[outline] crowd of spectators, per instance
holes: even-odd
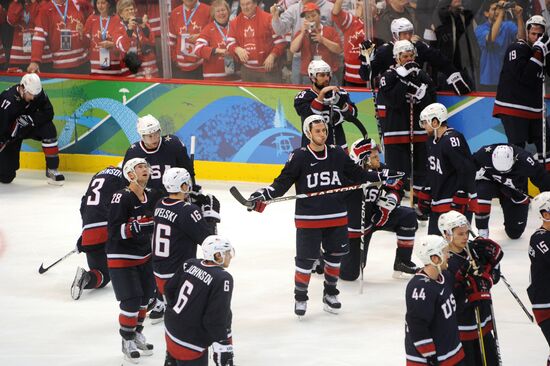
[[[169,53],[172,77],[185,79],[236,80],[256,82],[308,84],[307,66],[312,59],[323,59],[332,67],[334,78],[332,83],[359,86],[366,85],[358,76],[360,43],[365,39],[365,30],[377,46],[392,41],[391,22],[399,18],[409,19],[415,28],[413,40],[421,40],[442,52],[457,70],[468,76],[474,89],[480,91],[495,91],[506,47],[519,38],[525,38],[525,20],[537,13],[550,20],[550,15],[543,0],[369,0],[369,9],[363,9],[363,0],[182,0],[168,0],[167,5]],[[158,0],[0,0],[0,70],[5,71],[32,71],[150,78],[163,75],[160,11]],[[363,23],[364,12],[372,17],[373,28],[367,31]],[[428,65],[426,70],[436,82],[443,77]],[[445,83],[438,83],[442,89]]]

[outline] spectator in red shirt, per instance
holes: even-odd
[[[228,48],[231,54],[236,55],[242,64],[241,71],[242,81],[257,82],[281,83],[281,69],[278,65],[277,59],[285,53],[286,42],[283,37],[275,35],[271,25],[271,14],[259,9],[256,0],[240,0],[240,4],[242,12],[230,23],[230,27],[228,39],[229,43]]]
[[[207,24],[211,22],[210,10],[209,6],[198,2],[198,0],[183,0],[183,5],[176,7],[170,16],[169,23],[169,32],[172,60],[175,64],[173,68],[173,77],[177,78],[192,79],[203,79],[203,74],[202,65],[203,59],[194,54],[195,44],[201,32]]]
[[[120,50],[116,46],[116,41],[125,31],[122,27],[119,17],[114,13],[116,5],[115,0],[97,0],[95,4],[96,14],[92,14],[87,20],[83,32],[83,36],[89,47],[89,56],[91,67],[91,74],[106,75],[121,75],[124,71],[121,66],[122,59]]]
[[[302,76],[302,84],[310,84],[307,67],[312,60],[323,60],[330,65],[333,75],[338,70],[339,64],[338,55],[342,53],[341,41],[335,27],[321,25],[320,10],[316,3],[306,3],[300,16],[305,19],[302,25],[302,29],[294,37],[290,46],[290,51],[294,53],[301,52],[301,64],[300,73]],[[334,76],[330,83],[337,86],[338,82]]]
[[[72,0],[53,0],[49,1],[43,1],[39,6],[39,11],[34,30],[35,31],[32,41],[31,62],[26,71],[30,73],[39,71],[39,67],[43,60],[45,45],[49,45],[52,54],[53,70],[57,72],[76,74],[87,74],[89,70],[88,61],[88,53],[80,34],[85,22],[85,16],[78,3]]]
[[[1,38],[0,37],[0,65],[5,65],[6,63],[6,58],[5,53],[2,42]],[[4,23],[5,21],[6,15],[4,10],[2,6],[0,4],[0,25]]]
[[[235,71],[235,61],[233,57],[227,50],[227,38],[229,30],[229,21],[230,9],[228,3],[224,0],[214,0],[211,4],[211,14],[214,20],[203,28],[202,32],[197,40],[194,53],[203,59],[203,73],[204,79],[211,80],[236,80],[237,78]]]

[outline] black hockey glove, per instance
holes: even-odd
[[[211,221],[218,223],[221,221],[220,212],[220,201],[214,196],[209,194],[207,195],[202,195],[205,199],[201,206],[201,210],[204,218]]]
[[[224,340],[226,341],[216,342],[212,343],[213,357],[216,366],[233,366],[233,346],[228,342],[230,341]]]
[[[20,115],[16,120],[16,122],[13,130],[11,134],[11,139],[21,138],[25,136],[29,130],[31,128],[34,126],[34,122],[31,116],[27,115]]]
[[[469,195],[465,192],[460,190],[456,192],[452,198],[451,207],[452,210],[459,212],[463,214],[464,214],[468,205],[469,199]]]
[[[345,93],[329,91],[325,94],[324,100],[324,104],[327,105],[332,105],[339,108],[341,110],[345,109],[346,103],[346,99],[347,99],[343,94]]]
[[[398,192],[399,192],[403,189],[404,185],[404,183],[403,179],[399,178],[400,179],[391,179],[386,181],[384,185],[386,187],[391,190]]]
[[[394,181],[403,177],[404,177],[405,173],[400,171],[397,171],[389,169],[382,169],[378,174],[380,181],[384,182],[384,183],[388,181]]]
[[[472,255],[476,262],[484,265],[489,264],[493,269],[500,262],[503,257],[503,252],[499,244],[490,239],[478,237],[470,243]]]
[[[448,85],[452,86],[455,91],[456,95],[462,95],[467,94],[471,92],[471,88],[469,86],[465,81],[459,71],[453,73],[448,77],[446,81]]]
[[[490,274],[484,272],[479,275],[467,275],[465,279],[466,295],[470,303],[483,300],[490,300],[491,298],[490,290],[493,284]]]
[[[262,188],[251,194],[249,198],[248,197],[248,201],[253,203],[254,205],[251,207],[247,208],[248,211],[252,211],[252,210],[256,211],[260,213],[263,212],[268,203],[264,202],[268,200],[272,197],[269,194],[269,188]]]
[[[534,56],[542,62],[542,58],[546,57],[550,52],[550,40],[549,36],[546,33],[536,41],[533,45],[533,49],[535,53]],[[537,53],[540,53],[540,59],[537,54]]]
[[[417,200],[418,198],[417,207],[419,212],[423,215],[429,215],[431,212],[431,194],[425,191],[421,191],[417,193]]]
[[[522,192],[517,191],[511,188],[506,186],[502,186],[501,188],[501,192],[504,196],[508,198],[515,204],[522,205],[526,205],[530,203],[530,197],[524,193]]]
[[[388,222],[391,212],[396,208],[398,203],[398,199],[395,194],[389,193],[390,194],[383,195],[379,197],[376,203],[377,209],[371,218],[371,222],[377,227],[382,227]]]
[[[192,202],[200,206],[201,205],[205,202],[204,196],[202,193],[202,186],[198,184],[193,184],[189,193]]]
[[[147,217],[131,221],[128,225],[131,232],[132,236],[136,238],[139,237],[152,234],[154,229],[154,223],[152,218]]]

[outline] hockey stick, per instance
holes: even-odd
[[[292,200],[314,197],[331,194],[338,193],[346,192],[359,189],[373,187],[379,187],[383,182],[375,182],[373,183],[367,183],[336,188],[326,190],[322,191],[299,194],[291,196],[276,197],[270,200],[265,201],[266,204],[281,202]],[[232,186],[229,191],[236,200],[244,206],[251,209],[254,207],[254,201],[247,200],[235,186]]]
[[[38,270],[39,274],[43,274],[44,273],[57,264],[71,256],[73,254],[78,253],[78,249],[76,248],[75,248],[69,252],[59,259],[52,264],[46,267],[43,266],[43,263],[41,264],[39,269]]]
[[[365,198],[362,193],[361,214],[361,226],[360,231],[361,229],[360,246],[360,283],[359,294],[363,294],[364,278],[364,269],[366,265],[366,257],[364,257],[365,251],[365,209],[366,205]]]
[[[413,101],[411,100],[409,104],[410,111],[409,115],[410,119],[410,132],[409,130],[410,136],[410,182],[409,193],[410,207],[414,209],[414,191],[413,186],[414,156],[414,120]]]
[[[193,167],[194,170],[195,149],[196,145],[196,136],[192,135],[191,138],[190,155],[190,160]]]
[[[504,283],[505,284],[512,295],[516,300],[524,312],[531,322],[534,322],[534,318],[532,314],[529,312],[521,300],[511,286],[504,275],[503,276],[502,272],[500,276]]]
[[[486,357],[484,342],[483,333],[481,323],[480,310],[478,305],[476,305],[475,308],[475,316],[477,325],[480,349],[483,366],[487,366],[487,362]]]
[[[545,57],[543,61],[542,74],[542,120],[541,118],[542,128],[542,163],[546,171],[546,156],[547,152],[546,143],[546,110],[545,95],[546,91],[545,84]]]

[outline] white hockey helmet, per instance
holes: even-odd
[[[203,259],[215,262],[218,264],[222,264],[223,262],[216,261],[215,256],[216,252],[222,255],[226,252],[230,252],[231,257],[234,257],[235,253],[234,249],[229,240],[221,236],[217,235],[211,235],[206,237],[202,243]]]
[[[191,190],[192,182],[191,176],[187,170],[183,168],[170,168],[165,171],[162,178],[162,182],[165,188],[168,193],[181,193],[179,192],[187,193]],[[188,187],[188,191],[182,191],[181,186],[186,183]]]
[[[512,168],[515,162],[514,152],[512,146],[508,145],[499,145],[493,150],[492,157],[492,163],[495,169],[500,172],[504,173],[509,172]]]
[[[413,52],[416,58],[416,49],[415,47],[410,41],[406,40],[399,40],[401,41],[396,41],[393,48],[393,55],[395,60],[399,62],[399,57],[401,53],[406,52]]]
[[[161,130],[160,122],[153,116],[149,114],[138,118],[137,126],[137,130],[141,137],[142,136],[152,134],[156,132]]]
[[[307,140],[311,140],[311,131],[313,124],[324,123],[328,133],[328,124],[325,120],[321,115],[314,114],[310,116],[309,116],[304,120],[303,125],[303,131],[304,135],[309,139]]]
[[[442,123],[446,121],[448,117],[448,113],[446,108],[443,104],[439,103],[432,103],[423,109],[421,113],[420,112],[419,125],[422,129],[427,122],[430,126],[434,118],[439,121],[439,127]]]
[[[421,240],[415,243],[414,248],[415,254],[424,265],[437,265],[432,261],[431,257],[435,255],[443,260],[444,254],[444,250],[448,245],[445,239],[440,236],[436,235],[428,235]]]
[[[40,78],[37,73],[28,73],[23,76],[21,80],[20,85],[24,86],[25,91],[32,95],[36,96],[37,95],[42,91],[42,86]]]
[[[400,33],[405,32],[411,32],[415,31],[413,25],[409,19],[405,18],[397,18],[392,21],[390,27],[392,35],[395,41],[399,41],[399,37]]]
[[[526,30],[529,31],[530,27],[533,25],[539,25],[543,27],[545,32],[546,30],[546,21],[544,17],[540,15],[534,15],[528,19],[525,24],[526,26]]]
[[[126,179],[130,182],[135,181],[130,178],[129,173],[131,172],[135,174],[135,167],[141,164],[145,164],[149,167],[148,163],[145,159],[141,158],[132,158],[125,163],[123,167],[123,174]]]
[[[438,220],[438,226],[439,230],[444,238],[446,234],[452,237],[453,233],[453,229],[458,227],[465,226],[469,227],[469,223],[466,217],[462,214],[456,211],[452,210],[445,213],[441,214]]]
[[[351,146],[349,155],[352,160],[357,164],[362,166],[365,161],[369,162],[370,156],[372,151],[376,150],[380,152],[380,146],[373,139],[369,138],[364,139],[360,138],[354,142]]]
[[[332,76],[332,72],[331,68],[329,64],[322,60],[313,60],[309,63],[308,68],[308,75],[311,81],[314,82],[317,75],[319,73],[325,72],[330,74],[330,76]]]
[[[542,213],[543,211],[550,212],[550,191],[546,191],[539,194],[535,197],[532,199],[531,204],[533,208],[541,219],[544,220]]]

